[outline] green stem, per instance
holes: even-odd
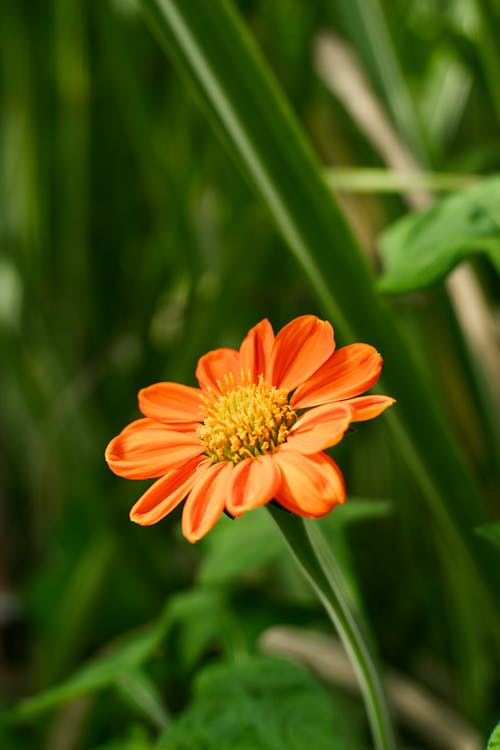
[[[396,741],[384,692],[377,667],[366,638],[354,614],[354,607],[341,571],[333,556],[332,556],[317,524],[309,524],[299,517],[268,504],[269,510],[283,535],[292,553],[326,610],[336,628],[350,659],[359,681],[370,723],[376,750],[396,750]]]

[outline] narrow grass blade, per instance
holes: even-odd
[[[244,172],[266,204],[279,229],[307,275],[326,313],[350,340],[360,339],[372,343],[383,353],[385,364],[383,389],[398,399],[398,404],[387,418],[394,428],[398,443],[428,502],[428,508],[435,522],[459,533],[474,557],[471,528],[484,520],[485,514],[477,487],[442,417],[440,409],[428,387],[409,344],[388,307],[377,295],[373,278],[361,251],[322,177],[319,167],[293,116],[260,58],[249,36],[228,3],[216,0],[208,4],[200,0],[142,0],[142,4],[156,32],[204,101]],[[485,575],[492,579],[490,566],[485,563]]]

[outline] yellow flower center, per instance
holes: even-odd
[[[244,459],[261,455],[274,451],[279,444],[285,442],[290,431],[298,416],[289,404],[286,389],[269,386],[260,375],[258,384],[236,385],[230,375],[226,380],[226,391],[220,394],[214,391],[204,399],[204,420],[197,429],[205,448],[205,453],[215,462],[230,461],[236,464]]]

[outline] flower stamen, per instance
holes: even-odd
[[[226,389],[218,382],[221,394],[214,392],[203,398],[204,421],[197,429],[202,442],[206,448],[204,453],[215,462],[230,461],[236,464],[245,459],[274,452],[277,446],[285,441],[298,416],[289,404],[287,389],[270,386],[260,375],[258,384],[250,383],[239,385],[235,383],[234,377],[231,373],[224,378]]]

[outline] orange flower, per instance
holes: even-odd
[[[395,402],[393,398],[377,395],[359,396],[379,379],[383,359],[371,345],[357,343],[336,350],[332,325],[313,316],[307,315],[294,319],[275,336],[267,318],[250,330],[239,350],[223,348],[209,352],[200,358],[196,371],[199,388],[168,382],[158,383],[139,391],[139,407],[144,417],[131,423],[109,443],[105,455],[110,468],[118,475],[133,479],[158,478],[131,509],[130,518],[143,526],[157,523],[187,497],[181,521],[183,534],[192,543],[207,534],[225,509],[231,516],[239,516],[274,499],[285,508],[301,516],[315,518],[326,514],[345,499],[344,480],[336,463],[323,451],[339,442],[351,422],[369,420]]]

